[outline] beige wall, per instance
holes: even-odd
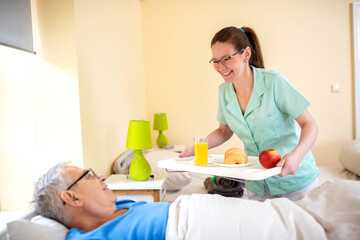
[[[32,184],[40,174],[57,162],[67,159],[73,160],[78,164],[108,174],[112,162],[125,148],[126,135],[129,120],[138,119],[153,120],[154,112],[164,112],[168,113],[169,129],[165,133],[171,143],[189,145],[194,135],[206,135],[218,126],[216,119],[218,85],[223,81],[207,62],[211,57],[209,42],[217,30],[229,25],[253,27],[259,35],[267,68],[279,70],[284,73],[312,104],[310,110],[319,125],[320,133],[313,150],[319,164],[336,164],[340,148],[353,138],[353,122],[350,14],[350,0],[260,1],[228,0],[219,2],[214,0],[109,0],[105,1],[87,0],[34,0],[37,56],[9,48],[0,46],[0,131],[2,136],[0,146],[0,201],[3,210],[26,208],[32,193]],[[234,137],[227,143],[210,152],[222,153],[229,146],[242,145],[241,141]],[[330,83],[339,83],[342,91],[336,94],[330,93]],[[158,132],[152,131],[154,143]]]
[[[33,190],[33,184],[41,174],[58,162],[70,159],[82,166],[82,150],[76,56],[74,17],[72,0],[61,1],[51,0],[33,0],[32,5],[34,20],[34,27],[37,55],[32,54],[7,47],[0,46],[0,131],[1,135],[0,150],[0,186],[1,206],[2,210],[21,209],[28,208]]]
[[[354,135],[353,104],[351,28],[350,9],[351,0],[306,0],[302,1],[258,0],[254,1],[234,0],[219,1],[215,0],[173,0],[143,0],[143,20],[145,55],[145,67],[147,86],[147,102],[148,118],[151,119],[153,112],[162,111],[168,113],[169,130],[164,132],[170,143],[184,143],[189,145],[193,136],[206,135],[218,126],[216,118],[217,108],[217,88],[223,81],[219,74],[214,71],[208,62],[211,57],[210,42],[216,32],[225,26],[248,26],[253,28],[257,33],[261,43],[266,68],[273,69],[283,72],[301,93],[311,102],[310,111],[318,124],[320,133],[316,143],[313,148],[313,152],[319,165],[338,164],[337,158],[341,147],[352,139]],[[223,153],[229,146],[243,146],[235,135],[229,142],[210,152]],[[341,88],[341,93],[330,93],[330,83],[338,83]]]
[[[141,4],[136,0],[109,0],[105,1],[91,0],[75,0],[75,14],[80,95],[80,102],[84,163],[85,167],[91,167],[99,172],[109,174],[111,165],[114,159],[125,149],[126,137],[129,120],[146,118],[145,87],[143,50]]]

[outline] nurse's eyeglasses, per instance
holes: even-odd
[[[211,59],[209,62],[214,68],[218,67],[220,62],[224,67],[228,61],[232,59],[231,58],[235,56],[236,54],[241,53],[246,49],[244,48],[240,50],[232,55],[228,57],[224,57],[219,60],[215,60]]]

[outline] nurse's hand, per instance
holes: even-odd
[[[191,147],[187,149],[186,149],[179,154],[181,155],[177,156],[181,158],[185,157],[189,157],[194,155],[194,149],[195,148]]]
[[[296,174],[298,168],[300,164],[303,157],[302,157],[298,154],[294,152],[290,152],[282,157],[282,159],[278,162],[276,166],[278,167],[282,167],[281,173],[279,174],[278,175],[282,177],[287,176],[285,175],[292,174],[290,175]]]

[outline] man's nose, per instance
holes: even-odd
[[[99,181],[101,182],[106,180],[106,175],[102,174],[99,174],[98,177]]]

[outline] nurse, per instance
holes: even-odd
[[[234,132],[243,142],[246,153],[250,156],[258,156],[263,150],[275,148],[283,157],[276,166],[283,167],[280,174],[263,180],[246,183],[246,187],[249,191],[250,199],[264,200],[268,198],[281,197],[286,197],[293,200],[298,200],[307,192],[318,186],[317,178],[319,174],[314,158],[310,150],[318,136],[318,129],[316,123],[307,109],[310,104],[294,87],[283,74],[277,71],[265,69],[259,41],[254,31],[247,27],[238,28],[234,27],[226,27],[216,33],[211,42],[212,58],[210,62],[216,71],[221,75],[225,82],[219,86],[219,102],[217,118],[220,124],[218,128],[208,135],[208,141],[209,149],[220,145],[230,139]],[[193,156],[194,152],[193,146],[182,152],[179,157]]]

